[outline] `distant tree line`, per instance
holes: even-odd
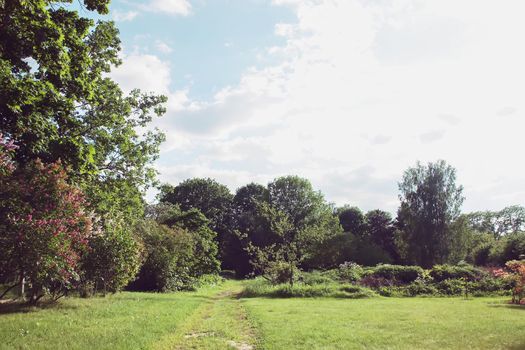
[[[389,212],[378,209],[363,213],[359,208],[350,206],[335,207],[326,201],[321,193],[314,190],[308,180],[295,176],[277,178],[266,186],[254,183],[241,187],[233,194],[223,185],[212,179],[196,178],[187,180],[176,186],[164,185],[159,196],[160,202],[175,204],[187,210],[193,208],[198,209],[210,219],[210,227],[216,230],[222,268],[235,271],[238,276],[260,273],[263,266],[269,267],[279,262],[285,266],[306,269],[332,268],[350,260],[364,265],[375,265],[379,263],[413,264],[428,268],[438,264],[453,263],[464,261],[481,265],[503,265],[506,261],[519,258],[525,251],[525,236],[524,231],[525,209],[519,206],[508,207],[498,212],[488,212],[462,214],[463,188],[456,184],[456,171],[443,161],[423,165],[419,163],[407,170],[399,184],[400,194],[400,206],[394,219]]]

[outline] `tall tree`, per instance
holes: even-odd
[[[209,221],[209,226],[213,231],[217,232],[217,238],[223,269],[233,269],[234,265],[234,257],[230,253],[229,245],[234,235],[232,228],[232,217],[231,213],[233,196],[227,187],[210,178],[194,178],[183,181],[175,187],[168,185],[163,185],[159,196],[160,202],[175,204],[179,206],[181,210],[186,211],[193,209],[198,209]]]
[[[0,132],[18,146],[13,159],[22,166],[39,157],[44,163],[51,163],[61,159],[62,163],[70,169],[70,180],[81,184],[91,203],[100,212],[106,213],[111,211],[128,212],[131,219],[142,210],[141,192],[152,183],[155,174],[150,164],[157,156],[163,135],[155,130],[141,134],[137,130],[150,122],[153,114],[161,115],[164,111],[162,105],[166,97],[140,93],[137,89],[125,96],[117,84],[108,77],[111,67],[120,64],[118,31],[112,22],[100,21],[96,23],[91,19],[83,17],[65,3],[45,0],[15,0],[0,2]],[[107,13],[109,0],[83,0],[83,8],[103,14]]]
[[[276,240],[271,231],[267,230],[261,219],[265,222],[265,218],[261,214],[261,204],[264,203],[268,204],[269,197],[268,188],[259,184],[251,183],[237,189],[236,193],[233,200],[233,207],[234,229],[238,234],[233,237],[229,246],[230,250],[230,254],[234,259],[235,262],[233,268],[238,276],[245,276],[254,271],[249,262],[251,257],[245,249],[247,242],[258,247],[265,247]],[[243,240],[239,240],[239,235],[244,236]]]
[[[338,215],[340,223],[345,233],[346,232],[350,232],[358,236],[364,235],[366,227],[365,222],[365,217],[362,211],[357,207],[353,207],[346,205],[342,207],[336,209],[336,214]]]
[[[332,206],[327,203],[322,195],[319,191],[315,191],[309,181],[303,178],[296,176],[285,176],[276,179],[268,185],[269,195],[269,206],[273,208],[277,213],[282,213],[285,217],[287,223],[291,225],[291,229],[285,235],[288,241],[297,242],[297,259],[301,261],[305,260],[312,255],[316,248],[326,240],[341,232],[341,228],[338,218],[334,215]]]
[[[391,214],[382,210],[376,209],[367,212],[365,216],[366,228],[366,234],[372,242],[380,247],[387,252],[395,262],[399,259],[395,241],[395,229],[393,220]]]
[[[460,216],[460,209],[464,199],[462,192],[464,187],[456,185],[456,170],[443,160],[425,165],[419,163],[405,171],[403,178],[399,185],[401,205],[399,211],[398,220],[402,221],[404,239],[407,246],[408,259],[424,267],[430,267],[438,263],[446,262],[449,255],[455,232],[452,228],[452,223]]]

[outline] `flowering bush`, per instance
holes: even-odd
[[[89,239],[94,231],[92,214],[85,212],[86,201],[82,192],[67,182],[67,174],[59,162],[45,165],[39,160],[33,161],[23,168],[16,169],[3,150],[0,157],[3,164],[9,164],[1,178],[0,182],[0,280],[13,282],[20,285],[22,294],[26,286],[30,302],[37,302],[45,293],[51,293],[55,299],[65,294],[78,281],[79,273],[78,263],[82,254],[86,251]]]
[[[15,168],[14,162],[12,160],[12,154],[16,147],[12,141],[8,141],[0,132],[0,176],[5,176],[12,172]]]
[[[525,303],[525,260],[511,260],[506,263],[506,266],[510,273],[507,278],[511,278],[513,282],[513,297],[512,302],[519,304]]]

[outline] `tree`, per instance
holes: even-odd
[[[166,97],[140,93],[137,89],[125,96],[117,84],[108,77],[111,67],[120,64],[118,31],[112,22],[100,21],[96,23],[91,19],[82,17],[64,3],[45,0],[28,1],[14,0],[0,3],[0,132],[19,146],[15,151],[14,159],[22,168],[32,160],[41,159],[43,163],[51,163],[61,159],[63,165],[68,167],[71,181],[80,184],[93,206],[99,213],[118,212],[129,214],[128,220],[139,217],[144,205],[140,193],[153,183],[155,172],[149,165],[157,156],[164,135],[155,130],[141,134],[137,132],[150,122],[153,114],[162,115]],[[84,9],[104,14],[108,12],[108,0],[83,0]]]
[[[311,184],[308,180],[295,176],[284,176],[276,179],[268,185],[268,202],[258,202],[256,222],[259,227],[267,232],[258,236],[266,238],[264,244],[258,246],[250,241],[250,247],[257,252],[259,259],[273,261],[273,265],[282,260],[289,268],[291,275],[294,267],[301,265],[304,268],[314,268],[309,263],[309,259],[313,256],[322,243],[342,231],[337,218],[333,214],[332,208],[324,199],[321,193],[314,191]],[[289,281],[292,283],[292,276]]]
[[[121,217],[112,217],[104,221],[102,231],[90,240],[88,253],[82,259],[82,287],[90,286],[95,291],[100,291],[104,294],[108,292],[114,293],[125,287],[128,283],[134,279],[138,272],[142,261],[142,248],[133,236],[132,226]]]
[[[295,232],[293,224],[290,221],[288,215],[264,202],[263,202],[258,204],[257,219],[260,223],[263,230],[267,232],[276,238],[276,242],[265,246],[256,246],[248,239],[246,250],[250,255],[250,262],[254,268],[254,272],[261,275],[268,280],[275,284],[280,283],[287,283],[292,287],[296,278],[297,267],[304,258],[304,254],[300,254],[305,242],[301,242],[300,236]],[[240,237],[246,239],[246,235]]]
[[[246,243],[249,242],[255,246],[260,247],[264,247],[275,242],[275,238],[270,231],[265,230],[260,221],[261,213],[259,212],[261,203],[268,203],[269,197],[268,189],[261,185],[252,183],[241,187],[237,190],[233,200],[232,209],[233,207],[234,230],[246,238],[240,240],[238,234],[232,237],[230,244],[228,244],[229,250],[229,255],[233,257],[235,262],[233,268],[238,276],[246,276],[254,271],[249,263],[250,257],[246,250]]]
[[[138,224],[137,229],[137,233],[140,237],[143,243],[145,251],[145,259],[136,280],[131,283],[128,288],[132,290],[151,291],[158,291],[162,292],[186,289],[192,288],[195,277],[192,274],[191,268],[195,259],[193,255],[194,251],[194,243],[190,232],[179,228],[169,228],[168,226],[160,224],[150,219],[148,219]]]
[[[80,189],[69,184],[66,173],[59,162],[45,165],[38,160],[27,164],[22,168],[11,167],[0,176],[0,281],[14,283],[11,287],[19,285],[21,297],[28,295],[30,303],[35,303],[45,295],[49,293],[56,299],[62,296],[74,287],[79,281],[80,268],[79,263],[82,256],[87,250],[89,240],[95,231],[93,217],[85,208],[87,204],[85,197]],[[0,159],[5,158],[5,151],[0,150]]]
[[[322,240],[326,237],[330,236],[341,231],[341,228],[337,219],[333,214],[332,208],[324,199],[323,195],[318,191],[314,191],[310,182],[306,179],[295,176],[285,176],[276,179],[268,185],[269,197],[269,203],[271,206],[287,215],[288,219],[293,226],[296,234],[300,232],[310,234],[312,239],[317,240]]]
[[[233,197],[228,188],[214,180],[209,178],[192,178],[184,181],[175,187],[168,185],[163,185],[159,196],[160,202],[165,202],[179,205],[181,210],[185,211],[195,208],[200,210],[210,222],[210,226],[214,231],[218,231],[225,226],[230,213],[231,204]]]
[[[499,211],[482,211],[466,214],[466,218],[467,218],[471,227],[480,232],[491,233],[497,239],[498,239],[505,235],[525,231],[525,207],[514,205],[505,208]]]
[[[452,239],[456,233],[452,229],[451,224],[460,216],[460,209],[464,199],[462,195],[463,187],[456,185],[456,172],[454,168],[448,165],[441,160],[434,163],[429,163],[425,166],[419,163],[405,171],[403,178],[399,185],[401,204],[398,215],[398,220],[403,222],[403,231],[404,239],[408,247],[408,259],[426,268],[433,266],[434,264],[446,262],[451,250]]]
[[[207,219],[197,208],[182,212],[178,206],[166,203],[148,206],[146,210],[146,219],[137,226],[136,232],[144,245],[146,253],[145,261],[141,269],[137,280],[130,285],[129,289],[166,291],[171,290],[191,289],[198,278],[206,274],[217,274],[220,270],[220,262],[217,257],[218,253],[217,244],[215,240],[216,233],[209,228]]]
[[[194,178],[183,181],[175,187],[168,185],[163,185],[159,197],[161,203],[171,203],[179,206],[182,211],[187,211],[191,209],[198,209],[209,221],[209,226],[213,231],[217,232],[217,238],[221,258],[224,269],[230,269],[234,267],[235,261],[235,257],[229,254],[229,243],[233,234],[231,216],[231,206],[233,197],[228,188],[214,180],[209,178]]]
[[[366,213],[365,218],[365,228],[366,236],[368,236],[372,242],[380,247],[395,261],[399,260],[399,256],[396,245],[395,238],[395,231],[396,231],[392,217],[390,213],[377,209],[376,210],[372,210]]]
[[[350,232],[356,235],[360,236],[365,234],[366,225],[365,224],[365,217],[360,209],[356,207],[344,206],[337,209],[336,213],[339,218],[340,223],[345,233],[346,232]]]

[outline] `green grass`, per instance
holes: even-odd
[[[260,345],[261,349],[525,349],[525,307],[511,306],[504,303],[505,298],[483,298],[466,300],[459,298],[409,298],[334,299],[330,298],[306,299],[270,299],[260,298],[243,300],[249,316],[258,329]]]
[[[237,293],[243,288],[243,282],[228,281],[219,286],[206,288],[199,291],[164,294],[142,293],[122,293],[104,298],[83,299],[69,298],[52,308],[32,309],[27,312],[0,307],[0,349],[250,349],[252,344],[258,349],[525,349],[525,307],[507,305],[505,297],[465,299],[457,298],[392,298],[376,297],[363,299],[323,298],[236,298]]]
[[[155,347],[156,343],[175,334],[183,332],[188,319],[216,294],[231,287],[230,283],[225,283],[221,287],[205,288],[197,292],[185,292],[165,294],[143,293],[132,293],[126,292],[108,296],[89,299],[69,298],[62,301],[56,306],[42,309],[31,309],[27,312],[23,312],[0,308],[0,349],[145,349]]]

